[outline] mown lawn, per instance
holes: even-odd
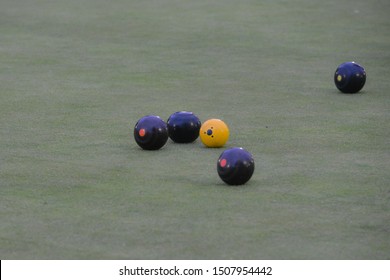
[[[93,0],[2,0],[0,4],[0,259],[390,259],[390,81],[390,5],[388,1],[317,0],[275,1],[191,0],[117,1]],[[226,186],[216,173],[216,161],[224,149],[207,149],[198,140],[191,144],[176,144],[170,141],[159,151],[143,151],[135,143],[131,132],[137,120],[148,113],[167,119],[174,111],[191,110],[203,121],[212,118],[221,118],[229,125],[231,136],[225,147],[242,146],[254,155],[256,168],[252,179],[242,187]],[[368,80],[362,91],[353,95],[339,93],[333,83],[333,74],[340,63],[353,60],[365,66]]]

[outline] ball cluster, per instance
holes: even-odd
[[[199,136],[204,146],[208,148],[221,148],[227,143],[230,133],[229,128],[225,122],[220,119],[211,119],[207,120],[202,124],[200,120],[194,113],[187,111],[179,111],[170,115],[166,122],[161,117],[154,115],[148,115],[143,117],[138,120],[134,128],[134,138],[137,144],[144,150],[159,150],[166,144],[169,137],[175,143],[193,143]],[[252,156],[247,151],[242,148],[231,148],[222,153],[217,164],[217,172],[222,181],[230,185],[241,185],[246,183],[251,177],[254,171],[254,161]]]
[[[207,120],[202,124],[198,116],[191,112],[187,111],[179,111],[170,115],[166,122],[158,116],[154,115],[148,115],[139,119],[135,125],[133,133],[136,142],[143,150],[159,150],[166,144],[169,138],[175,143],[193,143],[199,137],[204,146],[208,148],[220,148],[225,146],[229,139],[230,133],[228,125],[220,119],[215,118]],[[241,147],[231,147],[222,152],[217,161],[217,172],[221,180],[229,185],[242,185],[248,182],[251,178],[254,172],[255,167],[254,158],[248,151]],[[338,90],[344,93],[357,93],[364,87],[366,80],[366,71],[362,66],[354,62],[346,62],[339,65],[334,74],[334,82]]]

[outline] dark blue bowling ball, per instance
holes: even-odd
[[[335,72],[334,77],[334,81],[336,86],[341,92],[346,93],[357,93],[362,89],[365,84],[366,80],[366,73],[364,68],[358,64],[354,62],[347,62],[340,64]]]
[[[185,111],[174,112],[167,120],[168,133],[169,137],[176,143],[190,143],[195,141],[199,136],[199,131],[201,126],[201,122],[197,116],[191,112]]]
[[[149,150],[157,150],[164,146],[168,139],[168,132],[166,123],[160,117],[152,115],[148,115],[143,117],[139,119],[134,128],[134,137],[136,142],[142,149]]]
[[[221,154],[218,160],[217,165],[217,171],[220,178],[226,183],[230,185],[241,185],[246,183],[252,177],[254,170],[255,165],[253,157],[247,150],[238,147],[234,147],[226,150]]]

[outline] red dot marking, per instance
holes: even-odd
[[[140,137],[144,137],[146,133],[145,129],[140,129],[139,131],[139,135]]]
[[[220,162],[220,165],[221,167],[225,167],[227,163],[227,160],[226,159],[222,159]]]

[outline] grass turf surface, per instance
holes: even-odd
[[[0,8],[0,259],[390,259],[390,141],[389,65],[390,61],[390,5],[388,1],[313,1],[309,0],[287,1],[178,1],[172,0],[140,1],[98,1],[1,0]],[[132,138],[132,129],[139,118],[147,114],[156,114],[165,119],[179,109],[193,111],[204,121],[210,118],[221,118],[229,125],[231,136],[226,147],[241,146],[253,153],[256,165],[255,173],[246,186],[230,187],[223,184],[216,172],[216,160],[223,149],[207,149],[197,140],[194,144],[180,145],[170,142],[158,152],[141,151]],[[367,82],[361,93],[353,95],[339,94],[333,83],[333,73],[341,62],[355,60],[367,69]]]

